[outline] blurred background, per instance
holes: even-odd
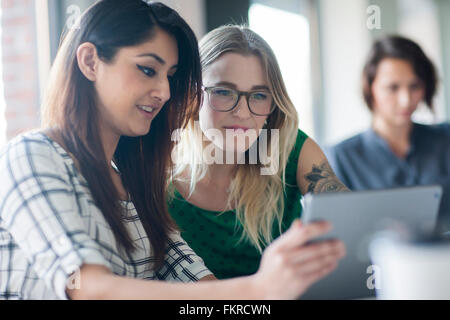
[[[368,128],[370,124],[370,115],[363,101],[360,86],[362,67],[372,41],[383,34],[397,33],[408,37],[417,42],[433,60],[438,69],[440,83],[434,114],[421,107],[414,115],[415,121],[423,123],[436,123],[450,120],[450,0],[225,0],[163,0],[162,2],[177,10],[190,24],[199,39],[207,32],[222,24],[231,23],[247,24],[267,40],[277,55],[289,93],[299,112],[301,128],[323,146],[332,144]],[[39,126],[40,102],[52,62],[56,54],[62,31],[66,28],[74,27],[79,16],[95,0],[1,0],[0,19],[1,31],[0,54],[0,145],[20,133]]]

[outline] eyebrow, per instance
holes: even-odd
[[[216,82],[215,86],[225,86],[230,87],[234,89],[237,89],[237,86],[233,83],[225,81],[221,81],[217,83]],[[258,86],[254,86],[250,89],[253,91],[254,90],[265,90],[270,91],[268,87],[264,85],[256,85]]]
[[[145,53],[137,56],[140,57],[151,57],[155,59],[156,61],[162,65],[165,65],[166,63],[167,62],[158,55],[153,53]],[[171,69],[178,68],[178,65],[175,65],[171,67]]]

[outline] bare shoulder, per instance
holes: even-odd
[[[349,191],[349,189],[338,179],[330,165],[325,155],[318,144],[313,139],[308,138],[305,142],[301,150],[298,162],[297,173],[297,183],[303,195],[310,192],[316,194],[326,192],[336,192]]]

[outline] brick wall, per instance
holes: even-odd
[[[24,131],[38,127],[40,122],[39,115],[39,91],[35,21],[35,7],[34,0],[1,0],[2,14],[1,20],[2,28],[2,46],[4,94],[6,105],[5,115],[7,124],[7,140]]]

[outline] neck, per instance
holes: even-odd
[[[410,121],[406,124],[402,126],[394,126],[389,124],[385,121],[377,117],[374,117],[372,125],[374,131],[380,136],[386,140],[390,142],[409,143],[409,140],[412,128],[412,122]]]
[[[227,189],[229,186],[234,175],[234,171],[236,168],[236,164],[212,164],[208,166],[208,171],[205,182],[215,185],[216,187],[223,188]]]
[[[120,137],[120,135],[114,133],[114,132],[100,128],[100,137],[103,148],[105,153],[106,159],[108,164],[113,160],[114,154],[118,144]]]
[[[374,118],[373,124],[373,128],[375,132],[387,142],[391,150],[396,156],[400,158],[404,158],[407,154],[410,149],[410,138],[412,127],[412,122],[410,121],[403,126],[393,126],[380,119]]]
[[[205,182],[220,187],[228,188],[231,181],[234,175],[237,165],[239,157],[245,156],[242,154],[238,154],[233,151],[226,151],[216,147],[215,148],[214,152],[222,152],[222,163],[213,163],[208,165],[208,168]],[[214,143],[206,138],[203,142],[203,150],[207,147]]]

